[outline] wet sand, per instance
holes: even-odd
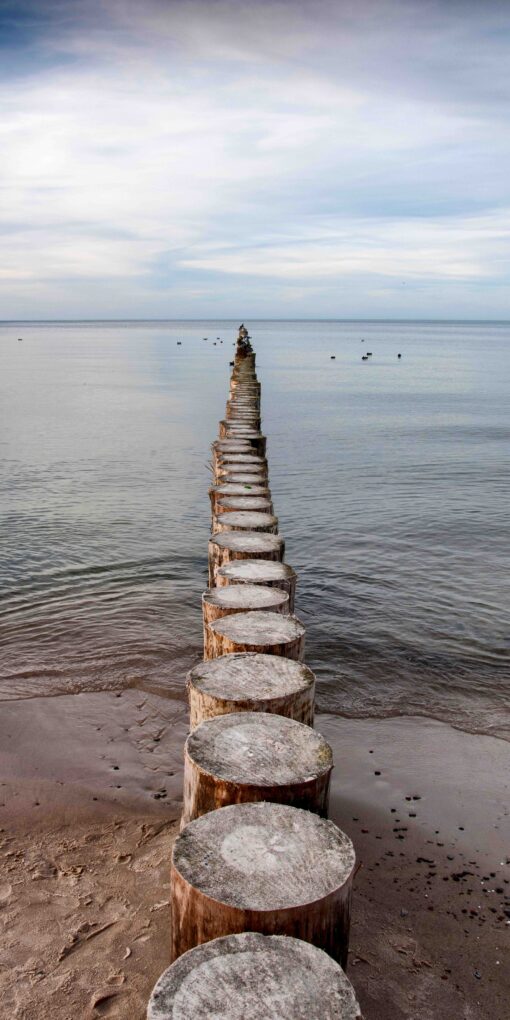
[[[168,861],[180,814],[182,747],[188,727],[184,703],[129,689],[121,694],[96,693],[3,703],[0,721],[0,919],[2,926],[0,980],[0,1017],[11,1020],[79,1020],[104,1016],[121,1020],[143,1020],[149,991],[168,961],[169,911]],[[358,856],[349,975],[356,988],[366,1020],[458,1020],[497,1020],[506,1016],[510,994],[510,830],[508,800],[510,745],[494,738],[470,735],[424,719],[350,720],[321,715],[316,725],[332,743],[335,754],[331,816],[352,836]]]

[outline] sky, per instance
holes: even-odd
[[[0,319],[77,318],[341,318],[510,319],[510,0],[142,0],[0,0]]]

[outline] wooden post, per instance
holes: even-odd
[[[211,638],[210,624],[230,615],[255,611],[266,611],[284,614],[289,614],[289,598],[287,593],[277,589],[258,585],[233,586],[208,589],[202,596],[204,639],[204,659],[214,658],[214,643]]]
[[[233,652],[259,652],[304,661],[305,629],[301,622],[293,615],[282,615],[271,612],[250,611],[239,614],[227,616],[210,624],[209,631],[208,654],[203,658],[212,658]]]
[[[190,712],[191,730],[205,720],[224,714],[242,712],[263,712],[283,715],[312,727],[314,715],[315,676],[306,665],[291,659],[258,653],[233,653],[200,663],[189,672],[187,678],[187,687]]]
[[[217,485],[231,482],[239,474],[243,474],[247,473],[258,476],[258,484],[264,484],[268,485],[269,481],[267,467],[261,465],[251,464],[243,464],[235,461],[233,464],[221,464],[213,483]]]
[[[278,534],[278,518],[270,514],[258,511],[230,511],[213,518],[213,534],[229,531],[250,531],[265,532],[274,534]]]
[[[218,716],[199,725],[186,739],[184,755],[184,790],[182,826],[205,813],[233,804],[264,801],[290,805],[317,813],[322,817],[328,816],[330,778],[333,766],[332,749],[322,736],[309,726],[281,716],[272,714],[242,712]]]
[[[289,593],[289,609],[292,614],[294,610],[296,583],[297,579],[295,571],[288,564],[251,559],[229,561],[216,571],[216,585],[221,586],[229,584],[259,584],[281,588]]]
[[[270,499],[265,497],[259,497],[251,496],[218,496],[216,502],[216,517],[231,510],[242,511],[257,511],[267,513],[273,515],[273,505]]]
[[[257,532],[225,532],[213,535],[209,541],[209,587],[215,587],[215,575],[218,568],[231,560],[249,558],[282,561],[284,554],[284,542],[281,536]]]
[[[254,432],[258,432],[260,427],[255,427],[253,423],[249,422],[244,422],[237,419],[232,421],[226,420],[220,421],[219,426],[219,435],[221,439],[230,438],[234,439],[237,438],[241,439]]]
[[[265,488],[269,493],[267,473],[251,473],[247,471],[241,471],[237,472],[232,472],[221,478],[219,486],[230,485],[255,486]]]
[[[361,1013],[353,988],[340,966],[321,950],[299,939],[247,932],[216,939],[195,947],[180,957],[161,976],[152,993],[148,1008],[147,1020],[210,1020],[214,1018],[227,1020],[278,1020],[322,1020],[362,1020]]]
[[[208,813],[188,824],[174,843],[172,857],[171,882],[172,919],[171,959],[175,960],[189,949],[215,938],[248,930],[270,935],[277,934],[300,938],[324,950],[345,967],[348,951],[351,891],[356,856],[351,841],[337,826],[313,813],[285,805],[264,802],[239,804]]]
[[[211,487],[209,490],[212,514],[218,513],[217,506],[218,497],[227,496],[256,496],[268,498],[272,495],[265,481],[259,484],[257,483],[235,483],[231,482],[223,483]]]

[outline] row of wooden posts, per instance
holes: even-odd
[[[255,368],[255,357],[246,329],[240,327],[225,417],[220,423],[218,439],[213,443],[212,534],[209,543],[209,586],[203,597],[204,659],[188,676],[190,731],[185,747],[184,800],[181,831],[174,845],[171,864],[172,963],[157,982],[148,1005],[148,1020],[330,1020],[354,1020],[361,1015],[352,986],[344,974],[348,952],[351,894],[355,857],[351,841],[327,816],[333,758],[331,748],[314,727],[315,676],[303,662],[305,629],[294,613],[296,574],[284,561],[285,543],[280,534],[269,487],[265,437],[261,433],[260,387]]]

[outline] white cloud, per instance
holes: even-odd
[[[194,314],[193,300],[218,302],[219,279],[225,296],[239,277],[258,294],[257,278],[282,282],[281,301],[299,281],[300,294],[309,294],[310,312],[320,313],[319,300],[332,299],[338,279],[378,280],[372,291],[375,302],[385,279],[392,295],[396,280],[482,284],[507,274],[509,127],[498,101],[484,110],[470,102],[467,51],[478,45],[473,80],[486,73],[489,45],[476,10],[459,22],[432,3],[427,22],[420,5],[385,3],[307,5],[192,1],[143,5],[121,1],[105,6],[69,2],[58,28],[39,42],[44,62],[19,78],[3,81],[0,96],[0,221],[5,238],[0,259],[0,287],[6,315],[43,314],[64,289],[62,314],[84,314],[95,294],[99,315],[115,296],[121,316],[123,288],[131,314],[165,314],[165,301],[181,296],[181,314]],[[487,11],[488,32],[494,31],[496,14]],[[508,44],[499,36],[493,45],[498,53]],[[466,103],[458,82],[465,81]],[[71,62],[56,61],[65,53]]]

